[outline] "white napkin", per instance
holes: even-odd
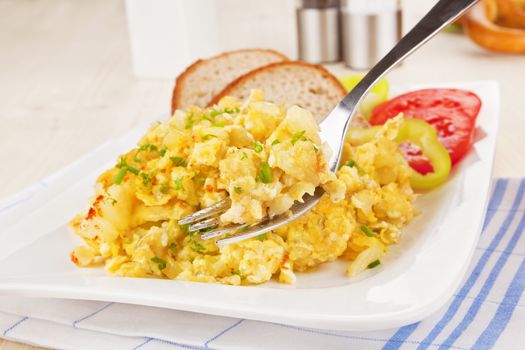
[[[418,323],[397,329],[371,332],[348,332],[311,329],[280,324],[214,316],[157,308],[123,304],[87,301],[0,297],[0,336],[7,339],[51,348],[74,349],[234,349],[423,349],[431,348],[449,349],[513,349],[525,342],[525,302],[523,295],[525,284],[525,239],[522,234],[525,229],[525,180],[498,179],[494,184],[483,231],[468,272],[461,287],[444,307],[430,317]]]

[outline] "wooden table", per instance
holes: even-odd
[[[3,166],[0,172],[0,198],[11,194],[65,166],[109,138],[116,136],[151,117],[168,111],[173,80],[139,80],[132,76],[123,1],[91,0],[87,1],[47,0],[30,1],[18,0],[0,0],[0,155]],[[406,83],[496,79],[501,84],[502,104],[494,177],[522,177],[525,173],[525,139],[522,134],[525,115],[524,81],[525,77],[525,57],[492,54],[478,48],[463,36],[443,33],[390,74],[390,81],[394,83]],[[405,12],[407,25],[413,24],[427,10],[433,0],[412,2]],[[0,339],[0,350],[31,348]],[[341,66],[328,67],[338,74],[349,72]]]

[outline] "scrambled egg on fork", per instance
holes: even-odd
[[[325,262],[341,258],[349,261],[348,274],[352,276],[379,263],[389,245],[397,243],[402,229],[414,216],[414,196],[409,184],[408,166],[393,140],[402,120],[397,118],[387,122],[375,139],[358,147],[345,144],[342,166],[335,175],[329,171],[316,124],[310,112],[296,106],[288,107],[265,102],[261,91],[254,91],[244,104],[228,96],[212,108],[204,109],[193,107],[186,112],[178,111],[166,121],[154,124],[135,148],[122,156],[116,166],[102,174],[97,181],[94,195],[89,208],[71,221],[72,228],[85,241],[71,253],[71,260],[79,266],[103,265],[110,274],[133,277],[152,277],[204,282],[217,282],[234,285],[263,283],[275,276],[283,283],[295,283],[295,271],[304,271]],[[306,192],[312,194],[317,186],[322,186],[327,193],[312,211],[293,222],[270,233],[220,248],[212,241],[206,241],[177,223],[181,217],[228,197],[232,198],[232,207],[220,216],[222,223],[254,223],[267,216],[286,214],[294,202],[301,199]]]

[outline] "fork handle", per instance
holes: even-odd
[[[395,66],[435,35],[444,27],[453,21],[480,0],[440,0],[394,47],[390,52],[380,60],[337,106],[333,112],[340,109],[335,115],[330,114],[321,125],[321,133],[323,129],[332,130],[338,130],[342,131],[340,140],[344,140],[346,133],[355,110],[364,97],[374,85]],[[337,157],[335,163],[338,165],[341,155],[341,150],[339,153],[333,155]],[[341,111],[344,112],[346,118],[341,118]],[[332,148],[335,152],[342,147]],[[335,139],[332,133],[331,138]]]

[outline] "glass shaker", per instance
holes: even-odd
[[[402,14],[400,0],[343,0],[341,5],[342,27],[342,44],[343,58],[345,65],[357,70],[367,70],[373,66],[400,40],[402,33]]]

